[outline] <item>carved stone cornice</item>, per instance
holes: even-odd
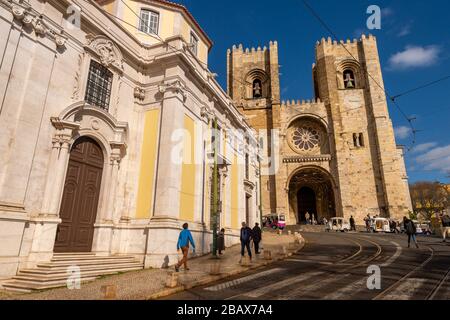
[[[213,112],[212,112],[211,108],[207,106],[203,106],[201,109],[200,114],[202,118],[206,119],[207,123],[210,123],[214,118],[215,117]]]
[[[60,27],[56,26],[52,26],[46,22],[43,16],[34,11],[32,7],[29,3],[22,0],[0,0],[0,3],[10,10],[16,20],[23,25],[30,28],[35,32],[37,36],[46,37],[54,41],[58,49],[59,48],[63,48],[67,41],[68,37],[64,33],[64,29]]]
[[[252,194],[256,186],[253,182],[247,179],[244,179],[244,188],[246,193],[248,194]]]
[[[163,94],[167,92],[172,92],[178,94],[179,94],[183,97],[183,101],[186,101],[187,97],[187,91],[184,86],[180,80],[176,80],[174,81],[160,84],[159,87],[159,92]]]
[[[144,89],[139,87],[135,87],[134,92],[134,97],[136,100],[141,102],[145,100],[145,91]]]
[[[102,65],[108,68],[110,67],[114,67],[122,72],[123,70],[123,56],[121,51],[115,43],[107,37],[102,35],[95,36],[89,33],[86,37],[87,43],[85,48],[96,56],[99,60]]]
[[[317,162],[324,162],[331,161],[332,159],[331,155],[318,155],[316,156],[297,156],[287,157],[283,159],[283,163],[298,163]]]

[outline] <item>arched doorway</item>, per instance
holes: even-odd
[[[90,252],[92,249],[92,244],[94,232],[94,224],[96,219],[101,183],[104,161],[103,153],[101,147],[93,139],[86,137],[82,137],[75,142],[71,150],[60,210],[60,217],[62,221],[58,226],[54,249],[55,252]]]
[[[330,175],[325,171],[319,168],[313,167],[309,167],[297,171],[291,178],[289,184],[289,206],[293,218],[295,217],[298,223],[306,223],[306,212],[314,216],[316,222],[321,222],[323,218],[329,219],[337,215],[336,210],[335,198],[332,179]]]
[[[316,197],[315,191],[308,187],[301,187],[297,194],[298,208],[298,216],[301,223],[306,223],[306,213],[309,213],[310,215],[314,215],[315,220],[317,221]]]

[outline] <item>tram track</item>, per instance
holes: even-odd
[[[344,239],[351,242],[355,243],[359,246],[359,250],[354,254],[337,262],[333,265],[333,269],[331,270],[327,267],[320,268],[317,270],[325,270],[329,271],[329,276],[324,278],[304,287],[297,289],[297,292],[291,293],[280,297],[279,300],[292,299],[298,299],[317,289],[330,285],[334,282],[346,277],[350,271],[362,266],[367,265],[372,261],[378,258],[382,254],[383,250],[380,244],[370,240],[361,238],[355,237],[357,239],[351,239],[347,237],[339,237],[340,239]],[[349,261],[350,262],[364,252],[364,245],[359,241],[371,243],[376,249],[376,252],[370,256],[366,259],[350,266],[347,266]],[[345,262],[345,268],[343,269],[336,270],[336,266]]]
[[[412,270],[403,276],[387,288],[374,297],[372,300],[381,300],[387,296],[400,286],[406,279],[410,278],[413,274],[422,269],[429,263],[430,263],[433,258],[435,255],[435,251],[431,246],[427,245],[426,246],[430,251],[431,253],[429,257],[419,265],[417,266]],[[447,277],[450,270],[450,268],[446,275]]]

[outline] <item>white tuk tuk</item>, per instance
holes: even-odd
[[[350,225],[349,221],[343,218],[335,217],[333,219],[332,217],[326,226],[326,231],[328,232],[332,231],[341,232],[348,232],[350,229]]]
[[[390,223],[388,219],[384,218],[375,218],[373,221],[372,227],[374,232],[380,232],[391,233]]]

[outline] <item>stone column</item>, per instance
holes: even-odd
[[[154,210],[154,214],[148,226],[147,243],[144,263],[146,268],[151,267],[161,268],[171,265],[178,261],[178,256],[176,248],[178,236],[181,225],[179,220],[180,200],[180,195],[182,171],[182,162],[175,162],[172,153],[172,147],[174,146],[173,135],[176,131],[184,129],[184,104],[186,97],[183,86],[179,80],[160,85],[159,90],[162,97],[161,109],[160,138],[158,145],[159,150],[158,155],[155,197]]]
[[[106,207],[106,213],[104,218],[103,223],[113,223],[114,218],[115,206],[116,193],[117,187],[118,174],[121,160],[121,155],[114,151],[110,158],[110,173],[111,171],[110,179],[110,187],[108,193]],[[120,219],[130,220],[126,217]]]
[[[60,205],[63,194],[66,174],[70,153],[71,140],[72,136],[72,131],[79,126],[76,124],[63,123],[60,121],[52,118],[53,125],[58,128],[52,142],[53,144],[49,166],[42,208],[40,216],[51,216],[55,217],[59,216]]]

